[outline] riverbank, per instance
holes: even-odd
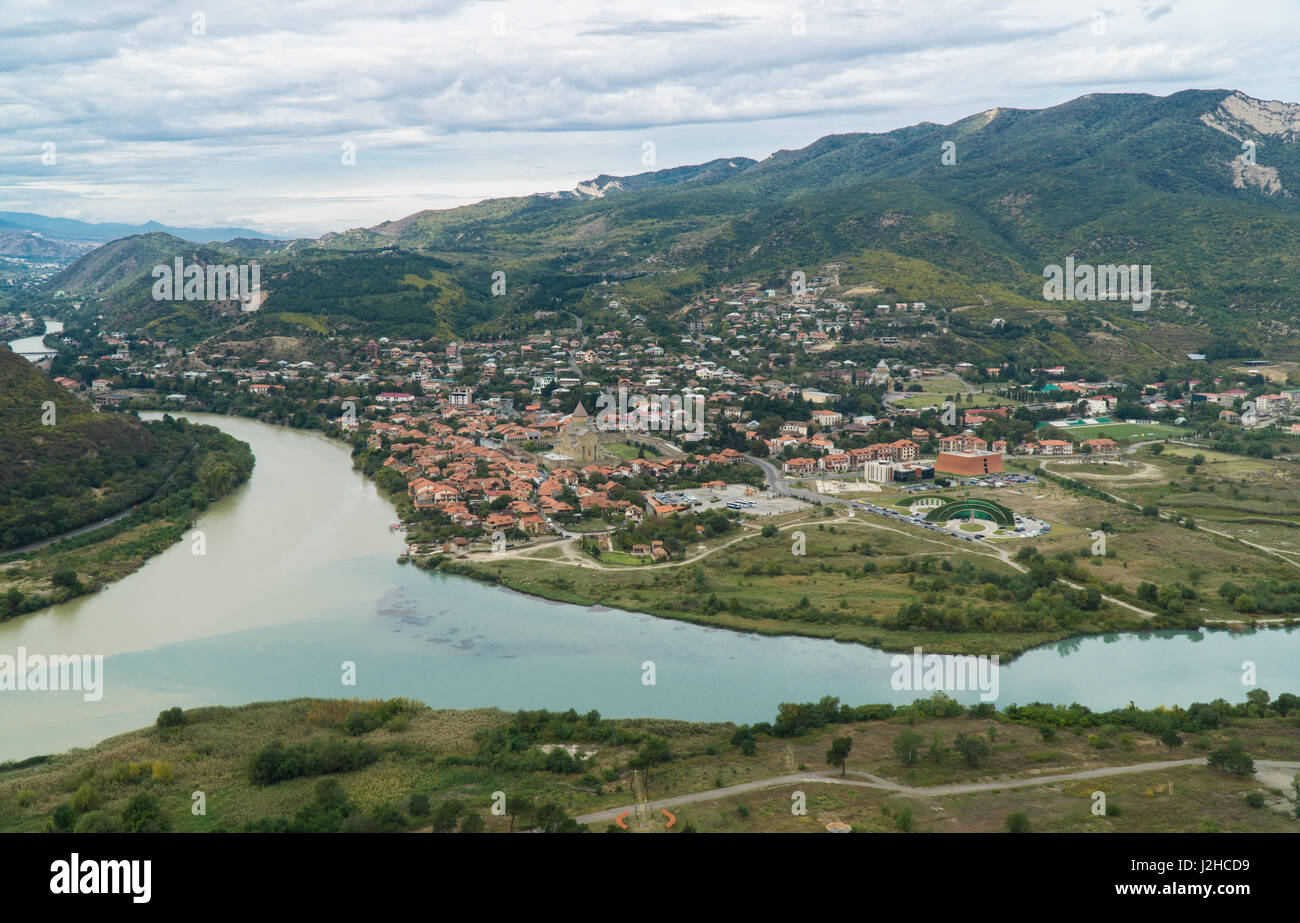
[[[594,712],[504,712],[496,709],[432,710],[418,702],[302,699],[229,708],[168,709],[152,727],[120,735],[92,749],[0,765],[0,832],[57,830],[215,832],[462,830],[468,832],[629,828],[660,832],[820,832],[837,823],[865,832],[996,832],[1016,813],[1038,832],[1297,832],[1291,776],[1300,770],[1300,724],[1294,695],[1258,704],[1096,714],[1083,709],[964,708],[940,697],[905,705],[840,706],[835,699],[782,709],[771,724],[745,725],[649,719],[606,719]],[[844,765],[827,763],[834,740],[848,741]],[[1089,809],[1103,777],[1107,808],[1098,814]],[[649,798],[651,810],[639,820],[634,790]],[[804,793],[806,811],[790,811],[793,789]],[[195,791],[204,794],[200,812],[193,810]]]
[[[502,587],[543,600],[643,613],[669,620],[763,636],[826,639],[888,651],[997,655],[1008,661],[1045,644],[1123,632],[1227,626],[1190,611],[1153,611],[1139,595],[1141,580],[1168,557],[1157,549],[1102,573],[1097,566],[1116,558],[1088,558],[1069,543],[1087,540],[1086,530],[1064,520],[1106,515],[1070,508],[1064,488],[1048,487],[1056,530],[1046,541],[971,544],[944,533],[882,523],[867,515],[834,516],[826,506],[763,520],[780,531],[776,536],[758,535],[756,526],[741,542],[730,536],[686,553],[684,560],[643,567],[603,567],[576,549],[548,549],[531,558],[527,546],[504,555],[438,556],[414,559],[420,566]],[[313,416],[309,427],[289,415],[269,424],[318,433],[355,451],[353,438]],[[791,555],[789,543],[796,528],[806,535],[804,555]],[[353,461],[399,513],[398,499]],[[1238,564],[1225,558],[1224,572]]]
[[[151,431],[163,456],[174,448],[179,457],[161,485],[150,496],[95,528],[78,527],[65,536],[44,540],[33,547],[0,552],[0,622],[94,593],[130,574],[183,538],[186,530],[204,509],[248,481],[255,462],[249,446],[216,428],[175,421],[153,424]]]
[[[764,720],[783,702],[808,700],[829,693],[848,701],[910,702],[918,692],[895,688],[892,656],[867,646],[794,636],[772,637],[640,614],[633,604],[617,609],[557,603],[456,576],[397,565],[403,541],[387,530],[394,511],[375,484],[353,468],[347,448],[321,435],[234,417],[190,416],[250,444],[258,462],[250,483],[209,507],[199,521],[208,554],[194,555],[189,542],[176,543],[106,591],[63,603],[34,616],[0,622],[0,652],[92,653],[104,655],[105,697],[92,703],[75,693],[0,693],[0,761],[87,745],[149,722],[162,709],[340,695],[340,663],[357,664],[356,685],[343,693],[367,698],[414,697],[442,708],[541,705],[701,721]],[[1264,685],[1292,675],[1300,633],[1291,627],[1240,633],[1157,630],[1072,638],[1031,649],[1000,669],[1000,702],[1080,702],[1097,709],[1243,697],[1239,664],[1253,662]],[[949,692],[965,705],[980,702],[979,690]],[[657,683],[643,682],[646,661],[657,666]],[[871,545],[885,556],[890,546],[874,538]],[[637,569],[644,580],[656,571]]]

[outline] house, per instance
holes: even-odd
[[[1059,440],[1049,439],[1039,441],[1035,449],[1035,454],[1047,456],[1070,456],[1074,454],[1074,444],[1066,440]]]
[[[817,467],[817,460],[810,458],[795,458],[785,462],[783,466],[783,472],[786,474],[803,475],[804,476],[813,474]]]
[[[987,444],[985,440],[970,433],[939,438],[939,447],[941,452],[954,453],[983,452],[987,450]]]
[[[1091,455],[1098,456],[1118,456],[1120,453],[1120,446],[1115,441],[1108,438],[1097,438],[1081,441],[1080,446],[1088,449]]]

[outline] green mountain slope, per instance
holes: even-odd
[[[175,460],[162,453],[155,437],[139,420],[121,414],[100,414],[44,376],[26,359],[0,346],[0,551],[52,536],[111,515],[154,493]]]
[[[999,316],[1061,307],[1042,300],[1043,268],[1072,256],[1081,263],[1151,264],[1156,303],[1151,314],[1136,318],[1124,304],[1088,305],[1134,335],[1155,319],[1211,334],[1262,340],[1261,323],[1289,319],[1300,270],[1294,242],[1300,234],[1300,105],[1262,102],[1228,90],[1190,90],[1162,98],[1139,94],[1093,94],[1044,110],[991,109],[949,125],[921,124],[884,133],[835,135],[757,162],[740,158],[619,178],[600,176],[570,192],[491,200],[450,210],[426,211],[370,228],[288,243],[235,241],[215,253],[260,259],[271,295],[264,329],[277,311],[319,316],[330,326],[477,333],[509,328],[528,310],[578,308],[590,280],[637,278],[650,309],[716,282],[755,277],[779,286],[791,271],[843,260],[850,281],[868,281],[946,307],[983,304]],[[108,292],[107,315],[129,326],[149,323],[140,268],[166,250],[152,234],[89,253],[54,282],[76,293]],[[490,273],[501,270],[510,281],[504,298],[490,297]],[[441,279],[434,293],[402,283],[409,276]],[[180,311],[173,328],[199,323]]]

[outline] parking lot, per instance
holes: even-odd
[[[655,495],[661,502],[685,504],[696,510],[715,509],[726,511],[728,503],[745,503],[744,507],[738,511],[751,516],[763,517],[789,513],[807,508],[807,502],[791,497],[777,497],[768,492],[757,491],[745,485],[729,485],[725,488],[695,488],[674,492],[667,492]]]

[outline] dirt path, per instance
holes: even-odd
[[[937,797],[1045,785],[1068,781],[1098,778],[1189,766],[1205,766],[1206,758],[1200,757],[1191,759],[1156,761],[1124,766],[1103,767],[1067,773],[923,787],[914,787],[890,781],[863,771],[848,770],[849,778],[840,776],[835,770],[799,773],[769,778],[703,791],[681,794],[649,802],[647,808],[652,813],[665,809],[796,783],[832,784],[875,789],[922,797]],[[625,812],[636,811],[636,805],[625,805],[578,816],[576,821],[586,824],[611,822]],[[1256,760],[1256,766],[1272,771],[1270,778],[1278,772],[1294,772],[1300,770],[1300,762]]]

